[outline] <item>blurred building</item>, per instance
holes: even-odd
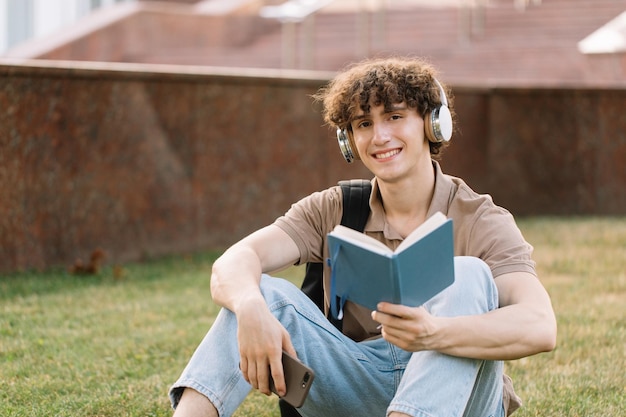
[[[263,0],[144,1],[102,0],[0,0],[0,10],[10,22],[23,22],[7,25],[4,44],[12,47],[5,52],[5,57],[240,67],[313,69],[334,71],[362,57],[396,54],[422,55],[434,62],[448,82],[458,84],[555,85],[613,85],[626,81],[626,3],[622,0]],[[37,34],[31,41],[16,45],[16,40]]]
[[[78,20],[103,7],[126,1],[135,1],[133,0],[0,0],[0,54],[5,51],[23,42],[51,35],[58,31],[68,27]]]

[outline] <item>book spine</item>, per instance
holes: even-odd
[[[390,274],[391,279],[390,280],[392,286],[393,304],[402,304],[402,298],[400,281],[401,279],[400,275],[399,258],[396,254],[391,258],[390,267],[391,267]]]

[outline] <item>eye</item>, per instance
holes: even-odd
[[[356,127],[359,128],[366,128],[370,126],[371,126],[371,122],[367,120],[363,120],[359,122]]]
[[[390,118],[392,120],[398,120],[402,118],[402,115],[400,114],[392,114]]]

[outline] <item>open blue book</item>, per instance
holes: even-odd
[[[447,219],[444,214],[437,212],[416,229],[393,251],[382,243],[369,236],[341,225],[337,226],[328,236],[330,257],[328,261],[331,268],[331,312],[335,318],[342,319],[344,306],[346,299],[375,311],[378,302],[384,301],[413,307],[421,305],[454,282],[454,252],[452,219]]]

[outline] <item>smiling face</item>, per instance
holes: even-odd
[[[373,116],[377,107],[382,106],[388,110],[399,103],[403,103],[418,115],[426,115],[441,105],[440,89],[436,82],[434,69],[425,61],[415,58],[382,58],[362,61],[339,74],[313,97],[322,102],[324,121],[335,130],[336,128],[355,131],[354,121],[364,115]],[[449,142],[428,142],[431,156],[436,157]],[[448,96],[448,106],[453,117],[452,97]]]
[[[382,104],[369,106],[369,111],[360,110],[350,124],[350,128],[354,143],[362,161],[367,168],[382,181],[389,182],[395,182],[417,174],[423,165],[430,166],[430,148],[424,133],[424,121],[415,108],[408,107],[405,103],[397,103],[386,107]]]

